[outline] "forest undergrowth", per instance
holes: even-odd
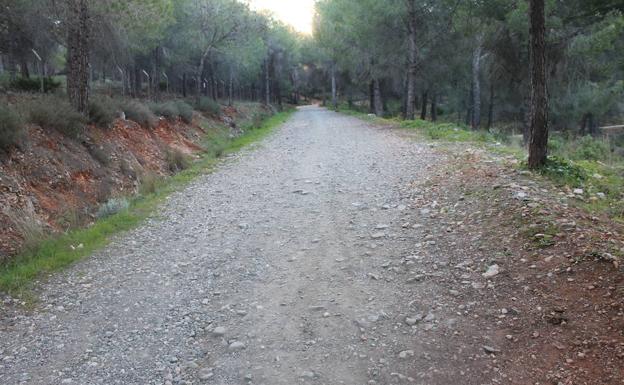
[[[546,178],[557,186],[575,197],[577,204],[593,213],[607,214],[609,218],[620,222],[624,222],[624,157],[619,153],[621,149],[616,141],[609,141],[599,137],[586,136],[580,137],[567,136],[559,133],[552,134],[549,143],[549,156],[547,164],[535,172],[529,172],[526,164],[527,152],[522,143],[522,139],[496,130],[472,130],[467,126],[451,122],[433,122],[425,120],[404,120],[400,118],[381,118],[342,106],[341,112],[379,123],[392,125],[416,132],[423,138],[439,143],[453,144],[468,143],[484,148],[493,153],[508,157],[509,163],[517,169]]]

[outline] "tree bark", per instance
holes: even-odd
[[[374,86],[374,81],[371,81],[369,85],[369,113],[375,113],[375,105]]]
[[[383,115],[383,104],[381,90],[381,85],[379,80],[375,78],[373,81],[373,88],[374,110],[374,114],[378,116],[378,117],[382,117]]]
[[[278,104],[278,108],[280,112],[282,109],[282,99],[281,86],[278,80],[275,80],[273,88],[275,92],[275,98]],[[279,79],[280,78],[276,76],[272,77],[275,79]]]
[[[203,53],[200,59],[199,64],[197,68],[196,81],[196,102],[198,105],[200,101],[204,75],[206,68],[205,64],[209,54],[210,54],[210,48],[207,48]]]
[[[265,62],[265,103],[267,106],[271,104],[271,100],[270,77],[270,60],[268,56]]]
[[[218,82],[215,76],[215,71],[213,63],[211,62],[208,69],[210,73],[210,75],[211,95],[212,97],[215,102],[218,100],[219,88]]]
[[[30,73],[27,61],[23,55],[20,59],[20,65],[19,63],[21,75],[22,78],[30,78]]]
[[[433,122],[437,121],[437,93],[434,92],[431,101],[431,119]]]
[[[67,91],[70,102],[75,109],[82,113],[87,113],[89,100],[89,36],[90,30],[87,0],[67,0],[68,10],[67,41]]]
[[[488,111],[488,115],[487,130],[491,129],[493,122],[494,109],[495,91],[493,79],[491,79],[490,82],[490,91],[489,100]]]
[[[161,51],[160,47],[156,47],[152,53],[152,66],[151,83],[152,95],[155,100],[160,100],[160,89],[161,69],[161,61],[160,57],[161,57],[160,53]]]
[[[426,91],[424,91],[422,95],[422,99],[421,112],[420,119],[422,120],[426,120],[427,113],[428,99],[428,92]]]
[[[405,118],[412,121],[415,117],[415,98],[417,70],[417,58],[418,52],[416,31],[417,25],[416,9],[415,0],[408,0],[408,60],[407,83],[407,91],[405,107]]]
[[[332,93],[332,105],[333,109],[337,111],[338,109],[337,90],[336,75],[335,70],[335,66],[332,62],[331,73]]]
[[[529,7],[529,13],[531,25],[530,30],[530,63],[531,109],[529,154],[529,158],[528,162],[529,168],[534,169],[541,167],[546,163],[547,159],[548,127],[548,102],[546,84],[546,67],[545,22],[544,0],[530,0]]]
[[[291,76],[293,88],[293,101],[292,99],[293,104],[298,105],[299,103],[300,96],[299,81],[299,73],[297,68],[295,67]]]
[[[482,49],[482,38],[478,36],[477,41],[477,46],[473,52],[472,67],[472,72],[473,94],[472,98],[473,102],[471,126],[474,129],[479,129],[481,124],[481,90],[480,73]]]
[[[229,79],[228,94],[228,105],[231,106],[233,105],[233,80],[234,76],[233,71],[234,70],[230,69]]]

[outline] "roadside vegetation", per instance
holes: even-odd
[[[171,164],[175,166],[176,173],[169,177],[164,178],[153,175],[143,176],[138,195],[112,198],[100,207],[97,213],[98,220],[87,228],[73,228],[59,235],[51,235],[46,233],[35,217],[20,218],[26,239],[24,252],[0,267],[0,290],[15,295],[19,295],[28,290],[30,282],[44,274],[61,269],[91,254],[107,243],[113,235],[134,228],[157,209],[169,195],[181,189],[197,177],[212,171],[222,156],[234,152],[267,136],[277,127],[288,119],[294,109],[288,109],[283,112],[268,117],[258,126],[248,126],[239,137],[231,137],[228,128],[207,119],[201,119],[200,123],[207,132],[203,142],[204,150],[198,160],[193,161],[179,154],[171,154]]]
[[[554,133],[549,142],[549,157],[547,163],[535,172],[546,177],[557,185],[571,192],[576,191],[576,196],[583,199],[579,203],[590,211],[606,213],[610,217],[619,221],[624,221],[624,160],[621,143],[616,139],[609,140],[602,137],[584,136],[572,136],[559,133]],[[493,152],[513,156],[517,161],[517,168],[526,169],[527,151],[522,142],[522,137],[509,135],[502,130],[473,130],[468,126],[451,122],[433,122],[419,119],[405,120],[400,117],[392,118],[380,118],[357,109],[351,109],[346,105],[339,105],[340,112],[378,123],[392,124],[405,129],[416,131],[426,139],[446,143],[468,143],[486,148]]]

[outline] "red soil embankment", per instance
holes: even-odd
[[[156,128],[149,129],[129,120],[117,120],[110,130],[89,126],[79,140],[70,139],[53,130],[46,130],[36,126],[28,127],[28,143],[0,159],[0,261],[16,253],[23,243],[24,222],[34,221],[51,230],[62,230],[78,220],[84,224],[92,221],[98,206],[112,197],[136,193],[141,175],[148,173],[164,175],[170,172],[166,155],[172,151],[179,151],[189,156],[202,150],[199,144],[204,132],[198,125],[160,119]]]

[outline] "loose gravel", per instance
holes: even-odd
[[[171,196],[158,214],[137,229],[116,238],[106,249],[39,285],[40,304],[34,311],[8,309],[0,321],[0,384],[288,384],[303,383],[330,384],[451,383],[472,384],[488,383],[494,374],[486,367],[491,357],[483,351],[480,331],[462,327],[454,307],[446,305],[447,290],[436,284],[436,268],[445,266],[445,256],[426,252],[436,239],[424,237],[430,215],[410,206],[415,180],[427,180],[429,167],[442,157],[424,144],[406,140],[393,131],[316,107],[302,107],[286,125],[261,143],[227,159],[216,172],[198,178],[188,188]],[[455,337],[459,330],[474,340],[472,346]]]

